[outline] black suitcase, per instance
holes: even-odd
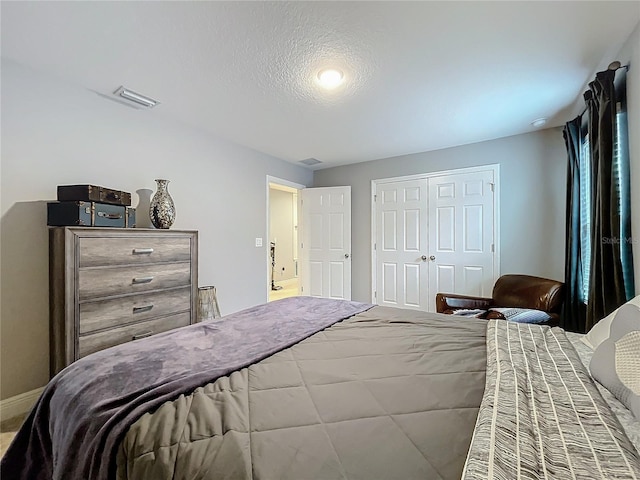
[[[127,192],[115,190],[93,185],[63,185],[57,187],[57,201],[84,201],[125,206],[131,206],[131,194]]]
[[[104,227],[118,227],[123,228],[127,226],[128,213],[125,206],[119,206],[94,202],[76,201],[66,201],[64,202],[51,202],[47,203],[47,225],[52,226],[81,226]],[[135,208],[132,213],[135,225]]]

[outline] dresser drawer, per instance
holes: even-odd
[[[191,281],[191,265],[187,263],[151,265],[103,268],[80,269],[78,273],[78,292],[80,301],[93,298],[142,292],[189,285]]]
[[[134,265],[164,262],[188,262],[191,257],[191,242],[189,237],[149,236],[138,235],[129,237],[111,237],[79,238],[79,267],[127,265]]]
[[[189,312],[152,320],[146,321],[130,325],[115,328],[97,333],[81,336],[78,338],[78,358],[81,358],[92,353],[117,345],[137,339],[147,337],[162,332],[190,324],[190,313]]]
[[[105,300],[90,301],[79,305],[79,335],[84,335],[94,331],[110,328],[116,326],[140,321],[173,313],[189,311],[191,307],[191,287],[187,287],[165,291],[121,297]]]

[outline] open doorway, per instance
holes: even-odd
[[[268,176],[268,217],[267,221],[268,231],[267,245],[268,261],[268,278],[267,282],[268,294],[268,301],[299,295],[300,289],[300,267],[298,251],[298,192],[303,186]]]

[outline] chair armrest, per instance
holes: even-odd
[[[437,293],[436,296],[436,312],[441,313],[451,313],[456,310],[463,309],[475,309],[488,310],[492,303],[492,298],[482,297],[477,297],[453,294]]]

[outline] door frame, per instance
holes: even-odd
[[[376,264],[377,260],[376,249],[376,235],[377,231],[376,218],[376,198],[378,185],[390,183],[423,179],[427,179],[440,176],[473,173],[489,170],[493,170],[494,180],[494,190],[493,201],[494,215],[493,219],[494,253],[493,261],[494,281],[498,279],[500,275],[500,225],[499,208],[500,204],[499,200],[500,196],[500,164],[489,164],[487,165],[469,167],[424,173],[395,177],[391,177],[371,180],[371,240],[370,244],[371,254],[371,302],[376,304],[377,278]]]
[[[307,186],[284,179],[268,175],[266,177],[266,237],[263,244],[267,268],[266,283],[266,298],[265,302],[269,302],[269,294],[271,290],[271,262],[269,244],[271,236],[270,227],[270,189],[272,184],[298,191],[298,209],[297,213],[298,235],[298,250],[300,256],[299,242],[300,244],[300,233],[302,229],[302,218],[299,206],[300,198],[299,194],[300,190],[307,188]],[[299,257],[298,262],[298,278],[301,278],[303,263]]]

